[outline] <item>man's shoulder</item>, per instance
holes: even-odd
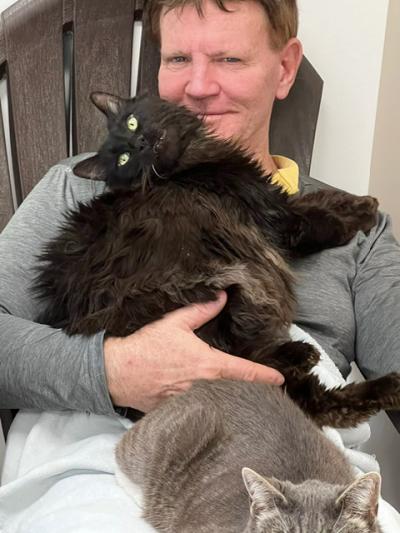
[[[95,181],[79,177],[74,172],[74,168],[76,164],[94,154],[91,153],[83,153],[65,159],[52,166],[36,186],[33,192],[34,196],[52,196],[54,200],[58,199],[65,202],[70,205],[75,205],[77,201],[86,201],[103,192],[106,184],[102,181]]]
[[[103,193],[105,188],[105,183],[102,181],[97,181],[81,178],[74,174],[73,169],[77,162],[88,157],[90,154],[80,154],[61,161],[52,166],[29,193],[17,210],[8,225],[11,228],[21,223],[23,225],[30,224],[32,217],[41,218],[45,221],[62,221],[64,213],[71,209],[76,209],[80,203],[86,203],[91,201],[95,197]]]
[[[77,164],[79,162],[95,154],[89,151],[88,153],[81,153],[67,158],[62,160],[51,166],[45,176],[51,175],[50,176],[62,173],[69,176],[70,178],[74,178],[78,180],[82,180],[83,183],[90,181],[85,179],[81,178],[74,173],[74,168]]]

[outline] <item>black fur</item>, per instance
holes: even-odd
[[[97,155],[78,164],[73,171],[82,177],[106,180],[109,191],[67,215],[63,228],[42,254],[35,293],[47,303],[41,322],[65,329],[66,333],[90,335],[102,329],[112,336],[125,336],[182,305],[214,299],[219,288],[228,290],[228,303],[218,317],[196,332],[210,344],[228,352],[278,368],[285,375],[287,391],[318,424],[350,426],[380,409],[400,407],[400,380],[398,375],[387,377],[378,399],[371,401],[365,391],[379,386],[379,381],[328,393],[308,371],[319,357],[310,345],[290,342],[288,330],[295,313],[293,277],[287,262],[293,256],[306,254],[345,243],[360,229],[367,231],[375,224],[377,201],[369,197],[357,197],[338,191],[322,191],[299,198],[291,198],[272,182],[253,159],[232,142],[218,140],[207,132],[201,120],[184,108],[147,96],[127,100],[96,92],[91,98],[108,117],[109,136]],[[131,158],[123,165],[116,164],[122,153]],[[139,123],[135,132],[128,128],[128,120]],[[352,406],[357,397],[362,408]]]

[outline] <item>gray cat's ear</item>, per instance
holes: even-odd
[[[279,513],[279,507],[285,506],[288,503],[281,491],[281,483],[277,480],[273,478],[266,479],[261,476],[250,468],[242,468],[242,475],[244,483],[251,499],[251,516],[256,519],[263,514],[264,516],[267,514],[273,518],[273,514]]]
[[[100,92],[94,92],[89,96],[98,109],[102,111],[107,117],[115,117],[119,112],[122,105],[125,100],[119,97],[108,93]]]
[[[76,164],[73,168],[74,174],[80,177],[97,181],[105,181],[107,176],[106,174],[106,170],[98,155],[95,155]]]
[[[358,478],[346,488],[336,501],[336,504],[342,506],[342,514],[343,518],[356,516],[366,521],[370,525],[374,524],[377,516],[379,497],[380,497],[381,477],[376,471],[363,475]]]

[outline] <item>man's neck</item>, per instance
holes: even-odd
[[[255,143],[251,146],[250,144],[247,148],[247,152],[254,155],[255,159],[260,163],[263,169],[266,174],[274,174],[278,169],[269,151],[269,147],[268,138],[266,134],[266,137],[261,138],[258,143]]]
[[[276,164],[271,156],[268,152],[267,155],[263,157],[260,161],[263,168],[266,174],[273,174],[278,170]]]

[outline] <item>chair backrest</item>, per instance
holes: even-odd
[[[135,22],[141,21],[143,0],[23,0],[19,0],[2,14],[0,21],[0,74],[8,96],[8,107],[4,109],[9,116],[9,126],[4,125],[0,108],[0,232],[17,207],[49,167],[61,159],[79,152],[96,150],[105,134],[105,121],[89,101],[90,91],[101,90],[125,96],[132,95],[131,82],[133,38],[138,34],[139,27]],[[322,91],[322,80],[306,59],[304,59],[295,84],[288,98],[274,106],[270,141],[272,152],[293,157],[298,163],[302,173],[309,174],[315,131]],[[137,91],[146,89],[153,93],[157,91],[158,49],[146,30],[142,31],[140,62]]]

